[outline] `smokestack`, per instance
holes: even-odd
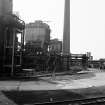
[[[65,5],[64,18],[64,26],[63,39],[63,55],[69,55],[70,53],[70,0],[65,0]]]

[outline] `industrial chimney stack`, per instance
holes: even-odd
[[[64,18],[64,26],[63,39],[63,55],[69,55],[70,53],[70,0],[65,0],[65,5]]]

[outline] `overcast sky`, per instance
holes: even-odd
[[[94,59],[105,58],[105,17],[105,0],[71,0],[71,12],[71,26],[70,30],[71,30],[70,34],[71,53],[82,53],[91,52],[94,57]],[[59,38],[61,41],[63,37],[63,28],[64,10],[64,0],[14,0],[14,11],[18,11],[20,16],[26,23],[30,22],[34,22],[36,20],[42,20],[50,25],[52,32],[51,30],[51,34],[52,38]]]

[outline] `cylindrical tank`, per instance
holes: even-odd
[[[12,14],[13,10],[13,0],[0,0],[0,16],[7,14]]]
[[[5,26],[18,28],[19,29],[24,29],[25,27],[25,25],[23,21],[19,19],[16,15],[10,14],[8,14],[3,16],[2,15],[0,23]]]
[[[34,42],[34,45],[37,47],[44,48],[42,49],[47,49],[48,45],[50,41],[50,30],[49,25],[46,25],[48,24],[41,22],[43,21],[37,21],[34,23],[30,23],[26,25],[25,30],[25,42],[27,43],[32,42],[30,43]]]

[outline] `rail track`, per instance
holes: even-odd
[[[24,104],[27,105],[105,105],[105,97],[95,97],[97,98],[93,98],[83,99],[74,100],[70,101],[72,100],[59,101],[53,102],[53,99],[52,102],[36,103],[32,104]]]

